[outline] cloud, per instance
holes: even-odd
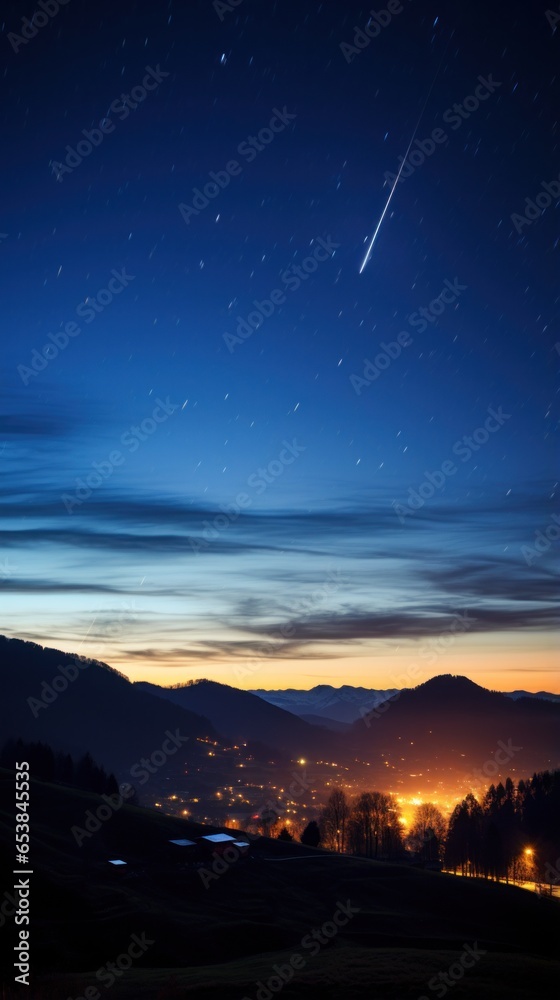
[[[457,616],[467,612],[469,625],[464,631],[479,633],[533,629],[551,629],[559,626],[559,610],[553,605],[536,608],[457,608],[456,612],[443,608],[429,607],[387,613],[381,612],[356,611],[339,614],[328,611],[299,621],[279,622],[265,626],[244,625],[244,629],[265,637],[270,634],[281,634],[281,629],[289,625],[291,630],[290,645],[321,642],[342,643],[392,639],[420,639],[438,636],[452,628]]]
[[[0,591],[12,593],[35,593],[39,594],[60,593],[67,593],[70,588],[74,593],[107,593],[116,594],[122,592],[120,587],[95,583],[85,583],[73,581],[70,587],[68,581],[46,580],[30,578],[19,578],[9,577],[3,581],[0,574]]]
[[[262,656],[262,647],[272,643],[274,657],[322,658],[339,655],[378,641],[416,640],[441,634],[453,620],[454,613],[466,610],[477,620],[468,630],[477,633],[553,630],[557,625],[555,580],[543,561],[527,567],[515,543],[531,538],[536,526],[547,523],[552,504],[532,487],[505,502],[499,490],[471,504],[448,502],[434,510],[421,509],[408,525],[400,526],[386,494],[353,504],[346,498],[317,510],[286,509],[244,510],[207,538],[207,526],[224,513],[218,506],[133,490],[100,492],[73,515],[68,515],[52,482],[43,488],[28,472],[5,485],[0,493],[0,546],[16,565],[0,588],[15,595],[86,594],[142,596],[149,608],[133,631],[145,639],[145,650],[126,649],[126,657],[180,664],[205,660]],[[160,614],[158,599],[197,600],[188,617],[173,605]],[[344,582],[319,595],[332,572],[340,572]],[[18,569],[28,565],[33,552],[33,571]]]
[[[432,586],[450,595],[454,594],[461,597],[465,601],[472,598],[519,602],[553,602],[558,595],[558,581],[556,575],[538,563],[530,570],[522,559],[511,559],[482,557],[478,559],[466,559],[449,565],[427,566],[416,570],[419,580],[429,580]]]

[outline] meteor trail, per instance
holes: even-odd
[[[413,141],[415,137],[421,118],[419,121],[408,147],[408,148],[390,193],[386,204],[370,243],[368,249],[359,271],[360,275],[365,268],[368,262],[376,239],[383,221],[387,212],[394,193],[398,184],[404,166]]]
[[[381,216],[367,250],[366,254],[359,270],[360,275],[363,272],[368,262],[379,231],[389,207],[392,198],[400,179],[401,174],[422,119],[433,89],[441,68],[452,34],[445,49],[437,71],[427,95],[414,131],[396,178]]]

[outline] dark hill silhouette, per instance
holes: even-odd
[[[417,708],[421,705],[428,705],[444,709],[460,703],[463,708],[482,708],[486,710],[499,710],[507,704],[507,695],[489,690],[477,684],[465,676],[446,674],[434,677],[411,689],[403,689],[400,694],[399,700],[401,704],[409,704]]]
[[[210,721],[176,704],[166,703],[144,691],[106,664],[21,640],[0,637],[0,668],[2,672],[2,696],[0,700],[0,730],[3,739],[13,738],[50,743],[53,748],[78,757],[89,751],[98,762],[111,770],[125,772],[140,758],[162,747],[167,729],[173,733],[178,729],[181,737],[189,737],[188,755],[201,752],[195,738],[217,735]],[[61,667],[73,674],[79,661],[84,667],[73,680],[47,705],[41,708],[41,699],[52,697],[48,691],[55,677],[63,678],[56,686],[63,688],[65,679]]]
[[[439,785],[449,790],[500,753],[500,769],[485,770],[483,784],[511,775],[515,779],[558,766],[558,732],[560,728],[560,704],[531,698],[514,699],[485,689],[466,678],[444,675],[397,694],[339,734],[305,721],[251,693],[206,680],[172,688],[133,683],[105,664],[19,640],[0,637],[0,666],[2,670],[2,697],[0,701],[0,731],[3,740],[13,738],[49,743],[55,749],[79,757],[89,751],[100,764],[117,775],[119,781],[127,780],[132,764],[160,749],[168,730],[189,738],[184,754],[174,757],[162,782],[185,777],[181,760],[198,766],[189,769],[189,785],[198,780],[203,794],[221,784],[231,784],[236,761],[227,753],[217,758],[216,769],[209,775],[207,749],[200,739],[226,737],[238,744],[246,743],[266,768],[270,750],[261,755],[259,745],[274,749],[274,760],[282,766],[301,755],[312,761],[339,761],[370,787],[432,790]],[[149,786],[151,796],[163,789],[157,776]],[[66,683],[62,670],[77,671],[77,678]],[[60,694],[52,690],[54,677],[59,679]],[[513,750],[504,760],[501,743]],[[458,790],[464,795],[471,785],[466,781]],[[41,706],[42,697],[48,697],[52,703]]]
[[[328,746],[332,747],[333,734],[322,727],[313,726],[293,714],[268,703],[254,694],[223,684],[203,679],[183,685],[172,687],[162,687],[139,681],[135,687],[152,695],[172,702],[184,708],[209,718],[217,731],[239,743],[260,743],[281,751],[293,758],[301,754],[321,751]]]
[[[325,720],[324,724],[334,721],[352,723],[359,719],[362,708],[367,709],[390,697],[395,693],[395,689],[381,690],[377,688],[358,687],[350,685],[342,685],[338,687],[323,684],[307,689],[289,689],[273,690],[255,689],[251,693],[256,694],[266,701],[297,715],[307,721],[313,721],[319,725],[319,719]],[[515,700],[522,697],[560,702],[560,696],[544,691],[532,693],[521,690],[504,693],[509,698]]]
[[[503,694],[487,690],[462,676],[440,675],[412,689],[405,689],[354,723],[348,739],[357,750],[371,760],[378,754],[405,773],[413,774],[445,768],[449,772],[465,775],[474,769],[479,770],[498,753],[499,772],[491,765],[486,773],[489,778],[510,774],[529,776],[535,771],[556,767],[558,763],[558,733],[560,726],[560,705],[554,702],[528,698],[512,699]],[[500,744],[504,744],[509,749],[504,752]]]

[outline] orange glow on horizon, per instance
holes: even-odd
[[[159,665],[152,663],[142,664],[141,659],[126,659],[116,651],[112,657],[107,650],[104,660],[134,681],[146,681],[164,686],[181,683],[203,677],[246,690],[256,689],[281,690],[292,688],[307,690],[319,684],[329,684],[337,688],[344,684],[384,690],[393,688],[414,687],[438,675],[448,673],[465,676],[485,688],[501,691],[525,690],[535,693],[541,690],[559,694],[557,659],[557,644],[551,643],[536,647],[532,638],[520,636],[500,636],[503,644],[499,645],[496,636],[484,648],[479,636],[472,649],[452,650],[431,663],[414,654],[415,646],[409,644],[406,650],[388,650],[352,657],[346,655],[333,659],[291,660],[268,657],[255,670],[241,660],[171,666],[166,660],[164,647]],[[84,643],[82,650],[83,655],[95,655]],[[417,666],[416,675],[410,673],[410,666]]]
[[[153,638],[155,650],[144,658],[145,646],[131,636],[121,642],[108,639],[101,645],[92,637],[77,641],[75,635],[49,632],[37,635],[35,629],[28,635],[21,627],[13,637],[35,641],[44,646],[101,660],[121,672],[132,681],[145,681],[165,686],[205,678],[242,689],[284,690],[290,688],[307,690],[321,684],[329,684],[336,688],[344,684],[382,690],[417,686],[438,675],[451,674],[464,676],[488,689],[507,692],[520,689],[535,693],[541,690],[560,694],[558,675],[558,641],[555,633],[525,631],[463,634],[450,646],[436,655],[426,656],[430,649],[430,639],[414,640],[395,638],[354,645],[329,643],[317,644],[310,649],[311,658],[289,659],[271,655],[260,658],[218,656],[214,659],[197,659],[195,652],[178,661],[175,641]]]

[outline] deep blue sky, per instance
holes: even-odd
[[[0,574],[3,632],[100,656],[133,676],[179,681],[202,674],[250,687],[310,686],[323,681],[388,686],[467,609],[477,621],[451,640],[429,672],[460,671],[502,689],[554,687],[554,515],[560,515],[556,484],[559,199],[520,233],[510,218],[559,176],[557,108],[560,41],[541,4],[507,3],[455,5],[404,0],[402,11],[349,63],[341,49],[383,4],[244,1],[220,18],[212,2],[108,4],[71,0],[24,45],[8,39],[37,8],[8,3],[2,28],[3,207],[0,222],[4,322],[0,443],[3,478]],[[443,127],[447,139],[397,188],[364,273],[358,271],[391,189],[383,175],[398,170],[429,92],[417,139]],[[455,452],[454,471],[417,512],[401,515],[410,493],[454,455],[454,444],[484,426],[490,408],[508,415],[475,453]],[[243,169],[187,226],[179,209],[234,158]],[[224,338],[278,287],[286,298],[247,340],[229,350]],[[295,116],[251,162],[237,147],[269,124],[275,109]],[[353,381],[402,330],[413,339],[369,386]],[[496,81],[494,92],[457,129],[444,113],[476,91],[480,77]],[[82,330],[37,374],[28,374],[33,354],[72,321]],[[298,288],[286,287],[286,273],[314,253],[320,239],[339,245]],[[428,329],[412,325],[415,313],[440,295],[449,281],[465,287]],[[70,173],[55,167],[102,120],[109,133]],[[89,324],[87,302],[108,286],[113,271],[134,277]],[[120,99],[145,79],[148,66],[167,74],[126,117]],[[111,472],[80,504],[69,501],[95,462]],[[133,444],[128,431],[151,417],[160,401],[172,406]],[[549,530],[549,549],[532,554],[536,533]],[[214,521],[242,493],[244,509]],[[270,469],[265,490],[258,469]]]

